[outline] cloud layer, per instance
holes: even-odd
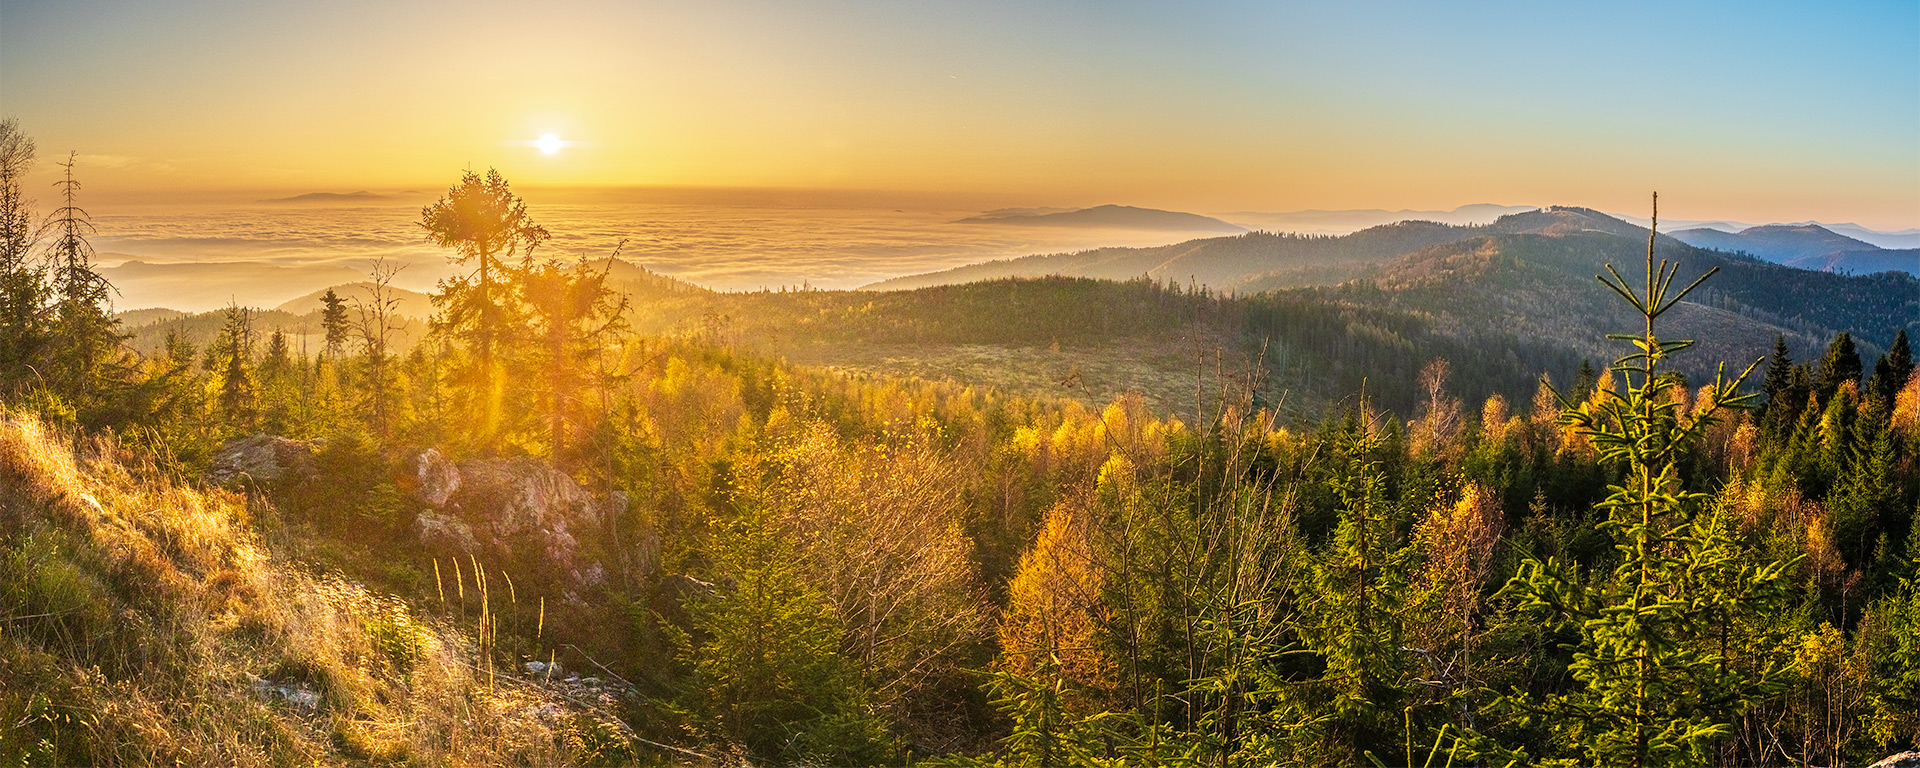
[[[529,206],[532,215],[554,235],[541,254],[555,258],[605,257],[625,242],[621,257],[662,273],[725,291],[808,285],[819,288],[851,288],[892,277],[944,269],[985,260],[1113,245],[1158,245],[1192,238],[1195,233],[988,227],[952,223],[978,211],[828,207],[811,208],[637,203]],[[418,207],[397,205],[370,207],[159,209],[97,215],[94,244],[122,292],[121,308],[158,306],[202,311],[235,302],[267,306],[365,272],[377,258],[403,266],[395,284],[424,292],[458,269],[447,262],[448,251],[427,244],[417,225]]]

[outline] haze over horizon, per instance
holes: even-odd
[[[86,201],[122,204],[369,190],[439,192],[465,168],[497,168],[520,189],[638,189],[699,196],[740,189],[854,191],[968,207],[1129,205],[1200,212],[1367,208],[1445,210],[1470,202],[1566,204],[1637,213],[1655,188],[1676,220],[1853,222],[1888,231],[1920,226],[1920,5],[1886,1],[1829,7],[1720,3],[1580,7],[1495,2],[1464,9],[1409,3],[1366,5],[929,4],[571,3],[536,9],[513,3],[8,2],[0,3],[0,109],[39,141],[42,160],[32,187],[43,189],[68,149],[78,151]]]

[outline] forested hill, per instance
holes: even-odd
[[[1195,381],[1221,369],[1243,376],[1259,371],[1263,395],[1305,418],[1367,385],[1378,405],[1407,415],[1418,400],[1416,373],[1435,357],[1455,364],[1455,386],[1471,397],[1527,398],[1541,373],[1566,382],[1585,360],[1600,368],[1617,354],[1601,337],[1634,326],[1593,280],[1609,262],[1630,273],[1644,260],[1645,230],[1589,211],[1558,209],[1504,218],[1490,227],[1470,228],[1421,223],[1387,226],[1339,239],[1257,235],[1208,241],[1202,252],[1218,256],[1220,242],[1253,249],[1260,240],[1285,240],[1300,253],[1318,253],[1367,276],[1336,285],[1231,296],[1170,281],[1073,278],[1000,279],[903,291],[712,292],[618,261],[593,265],[627,299],[629,323],[641,333],[697,338],[847,371],[951,380],[1025,395],[1070,397],[1094,403],[1137,391],[1160,413],[1190,409],[1196,401]],[[1867,355],[1883,351],[1898,328],[1920,333],[1920,281],[1900,273],[1857,276],[1807,272],[1660,239],[1658,255],[1680,261],[1687,280],[1717,266],[1722,272],[1666,318],[1677,337],[1702,339],[1701,352],[1686,357],[1686,373],[1706,378],[1722,360],[1737,368],[1766,355],[1780,335],[1798,358],[1816,355],[1838,332],[1849,332]],[[201,347],[211,342],[224,321],[221,312],[129,324],[137,348],[157,353],[170,331]],[[322,321],[316,311],[260,313],[253,319],[263,336],[283,330],[293,351],[320,349]],[[1383,263],[1360,267],[1342,257],[1443,239]],[[427,329],[423,312],[407,319],[395,341],[403,349]]]
[[[1124,280],[1140,277],[1223,290],[1245,291],[1337,283],[1361,275],[1366,267],[1385,263],[1427,247],[1495,234],[1537,233],[1557,235],[1590,230],[1645,238],[1645,230],[1587,208],[1555,207],[1504,216],[1485,226],[1457,226],[1425,221],[1407,221],[1382,225],[1341,236],[1303,235],[1256,232],[1238,236],[1199,239],[1161,247],[1096,249],[1074,253],[1038,255],[965,266],[939,272],[897,278],[870,285],[868,289],[895,290],[1007,277],[1071,276]]]
[[[156,352],[132,352],[89,258],[81,209],[67,206],[52,254],[66,258],[64,282],[43,281],[30,263],[0,267],[0,636],[0,765],[1588,765],[1861,765],[1920,745],[1920,379],[1907,336],[1916,311],[1912,277],[1817,275],[1658,241],[1646,255],[1680,259],[1677,287],[1721,266],[1696,303],[1638,282],[1645,231],[1577,208],[1509,218],[1372,264],[1363,279],[1240,295],[1153,279],[1020,278],[900,291],[711,293],[616,263],[500,265],[438,284],[424,342],[404,349],[377,269],[368,313],[325,302],[322,347],[304,349],[237,307],[203,343],[176,326]],[[460,206],[520,211],[503,178],[470,172],[422,217],[436,237],[480,262],[546,238],[516,215],[475,228]],[[1740,333],[1844,329],[1816,359],[1780,346],[1746,392],[1667,374],[1746,354]],[[1673,360],[1658,351],[1592,371],[1579,358],[1671,349],[1687,334],[1704,342]],[[1628,332],[1602,351],[1574,335]],[[1614,298],[1590,276],[1618,264]],[[0,177],[0,215],[20,193]],[[0,243],[26,253],[15,226]]]
[[[1383,225],[1336,237],[1256,232],[1238,236],[1197,239],[1171,245],[1142,248],[1104,248],[1072,253],[1048,254],[969,265],[938,272],[896,278],[867,286],[874,290],[899,290],[1009,277],[1065,276],[1125,280],[1141,277],[1229,292],[1246,293],[1316,285],[1328,286],[1366,275],[1427,248],[1494,236],[1532,234],[1556,238],[1591,232],[1617,236],[1644,245],[1648,229],[1590,209],[1568,206],[1510,214],[1483,226],[1455,226],[1422,221],[1408,221]],[[1906,251],[1874,251],[1889,258],[1863,259],[1857,254],[1832,254],[1833,258],[1812,257],[1791,266],[1861,274],[1886,268],[1912,270]],[[1708,257],[1694,253],[1726,244],[1698,240],[1697,230],[1659,238],[1671,249],[1693,242],[1705,247],[1673,251],[1688,261],[1728,263],[1726,255]],[[1596,268],[1619,249],[1609,244],[1587,255]],[[1606,241],[1578,238],[1577,243],[1591,245]],[[1872,248],[1828,232],[1834,239]]]
[[[1383,225],[1340,237],[1256,232],[1243,235],[1200,239],[1167,246],[1144,248],[1104,248],[1072,253],[1039,255],[965,266],[939,272],[897,278],[873,284],[868,289],[897,290],[1011,277],[1071,276],[1119,280],[1148,277],[1159,281],[1227,289],[1264,276],[1285,275],[1290,282],[1308,284],[1337,282],[1358,275],[1363,266],[1433,245],[1455,241],[1478,232],[1477,228],[1414,221]]]
[[[1770,225],[1747,228],[1735,234],[1707,228],[1681,230],[1673,233],[1676,238],[1695,246],[1731,252],[1743,252],[1768,261],[1786,263],[1798,258],[1839,252],[1879,250],[1872,244],[1834,232],[1816,224],[1798,226]]]
[[[1748,228],[1735,234],[1711,229],[1690,229],[1673,233],[1676,238],[1695,246],[1748,254],[1761,259],[1804,269],[1859,274],[1868,274],[1885,271],[1900,271],[1920,276],[1920,250],[1888,248],[1843,235],[1816,224],[1798,225],[1771,225]]]
[[[1320,287],[1319,300],[1359,303],[1381,311],[1410,311],[1459,338],[1520,331],[1550,346],[1597,359],[1607,355],[1594,330],[1619,330],[1624,316],[1591,288],[1608,263],[1631,273],[1642,263],[1649,230],[1590,209],[1563,206],[1505,216],[1486,226],[1451,226],[1418,221],[1382,226],[1335,238],[1262,233],[1199,240],[1157,248],[1113,248],[989,263],[891,281],[873,287],[890,288],[1009,276],[1057,275],[1117,279],[1140,278],[1241,294]],[[1877,351],[1888,345],[1897,329],[1920,330],[1920,279],[1898,273],[1853,276],[1796,269],[1734,254],[1697,248],[1662,234],[1658,239],[1658,257],[1680,262],[1687,279],[1717,267],[1721,274],[1674,315],[1681,333],[1714,339],[1710,349],[1694,358],[1750,361],[1766,354],[1776,336],[1785,335],[1794,351],[1809,355],[1843,330]],[[1362,282],[1334,291],[1331,287],[1356,279]]]
[[[1595,279],[1609,263],[1627,275],[1644,270],[1645,233],[1635,237],[1590,230],[1557,235],[1529,234],[1488,235],[1426,249],[1373,269],[1357,288],[1341,293],[1367,305],[1415,312],[1466,333],[1525,328],[1528,334],[1587,356],[1603,357],[1606,345],[1593,332],[1631,330],[1633,320],[1605,294],[1594,291]],[[1670,318],[1678,337],[1705,339],[1708,347],[1694,357],[1701,361],[1750,362],[1765,355],[1777,335],[1785,335],[1796,352],[1810,354],[1844,331],[1875,351],[1884,350],[1898,330],[1920,331],[1920,281],[1902,272],[1855,276],[1801,270],[1661,239],[1656,256],[1680,263],[1684,282],[1717,267],[1720,272]]]
[[[1397,410],[1414,404],[1413,375],[1432,357],[1451,359],[1475,394],[1523,395],[1542,371],[1562,381],[1585,359],[1601,366],[1617,355],[1603,334],[1633,330],[1636,321],[1594,280],[1610,263],[1627,275],[1643,270],[1648,230],[1588,209],[1561,207],[1507,216],[1483,228],[1414,222],[1385,226],[1338,238],[1259,234],[1196,241],[1160,249],[1113,249],[1000,263],[1077,263],[1087,272],[1117,276],[1159,259],[1160,275],[1178,267],[1216,278],[1264,254],[1286,251],[1295,260],[1294,277],[1310,270],[1360,275],[1335,285],[1278,288],[1291,282],[1271,272],[1243,284],[1238,295],[1186,287],[1186,281],[1137,278],[1125,283],[1077,278],[998,280],[897,291],[716,295],[696,309],[706,324],[726,324],[737,337],[800,360],[886,372],[947,376],[982,366],[1031,365],[1042,360],[996,357],[1042,347],[1063,360],[1087,353],[1079,374],[1112,358],[1130,365],[1103,371],[1133,380],[1106,383],[1146,391],[1154,403],[1189,400],[1196,348],[1215,344],[1250,360],[1263,355],[1275,397],[1285,391],[1301,404],[1327,401],[1357,390],[1364,374],[1382,403]],[[1900,272],[1855,276],[1800,270],[1733,254],[1700,249],[1661,235],[1655,255],[1679,263],[1683,282],[1717,268],[1718,274],[1665,318],[1674,337],[1699,339],[1702,347],[1683,361],[1686,374],[1704,380],[1721,361],[1737,368],[1766,356],[1779,336],[1797,357],[1817,356],[1839,332],[1849,333],[1867,355],[1883,352],[1899,329],[1920,333],[1920,280]],[[696,306],[654,312],[654,322],[687,324]],[[1074,363],[1057,362],[1053,374],[1068,376]]]

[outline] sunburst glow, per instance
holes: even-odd
[[[554,133],[546,133],[529,143],[545,155],[555,155],[568,144]]]

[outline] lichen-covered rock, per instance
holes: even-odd
[[[1907,751],[1889,756],[1873,764],[1870,768],[1920,768],[1920,751]]]
[[[457,467],[436,449],[429,448],[413,459],[413,472],[419,494],[429,506],[438,507],[445,506],[452,494],[460,489],[461,476]]]
[[[427,510],[415,517],[415,528],[420,539],[427,544],[449,548],[462,553],[474,553],[478,543],[471,525],[447,515]]]
[[[566,536],[575,525],[600,525],[603,508],[594,497],[568,476],[533,459],[516,458],[466,461],[457,465],[458,481],[442,506],[471,520],[477,516],[498,536],[503,538],[543,532]]]
[[[628,502],[624,493],[597,497],[568,476],[536,460],[525,458],[474,460],[454,463],[432,448],[415,457],[411,464],[417,497],[428,508],[415,517],[415,531],[425,543],[493,557],[536,556],[545,560],[551,574],[559,576],[572,587],[594,586],[606,580],[606,566],[584,554],[584,541],[605,536],[609,520],[625,511]]]
[[[245,484],[273,485],[285,479],[311,476],[315,473],[314,456],[316,447],[313,443],[264,434],[250,436],[229,441],[216,450],[205,476],[210,483],[229,487]]]

